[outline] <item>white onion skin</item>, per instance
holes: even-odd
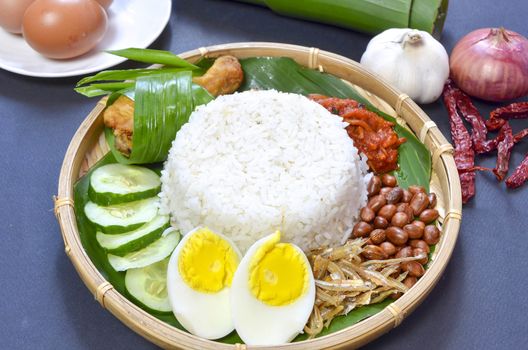
[[[484,28],[469,33],[457,43],[451,54],[450,63],[451,77],[460,88],[470,95],[488,101],[499,102],[518,98],[528,94],[528,39],[521,35],[509,30],[493,28]]]

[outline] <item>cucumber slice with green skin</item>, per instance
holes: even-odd
[[[137,302],[143,307],[154,312],[160,312],[167,313],[172,311],[167,292],[167,269],[169,258],[166,258],[158,262],[142,268],[129,269],[126,273],[125,280],[125,285],[127,293]]]
[[[152,264],[162,260],[171,254],[177,245],[180,239],[180,233],[174,230],[168,234],[163,236],[146,247],[140,250],[128,254],[122,257],[111,254],[108,255],[108,261],[115,271],[125,271],[134,268],[141,268]]]
[[[91,202],[87,203],[84,208],[86,216],[97,228],[98,230],[108,234],[114,234],[128,232],[136,229],[153,219],[157,214],[159,206],[159,197],[152,197],[147,199],[104,207]]]
[[[99,205],[106,206],[134,201],[152,197],[159,193],[161,189],[161,181],[159,176],[152,170],[141,166],[118,164],[109,164],[96,169],[91,175],[88,193],[91,201]]]
[[[160,238],[165,229],[170,226],[169,215],[157,215],[154,219],[135,230],[119,234],[108,234],[98,231],[96,235],[96,238],[100,246],[108,253],[121,256],[126,255],[126,254],[143,248],[147,246],[151,243]]]

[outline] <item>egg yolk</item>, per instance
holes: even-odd
[[[231,245],[224,239],[207,228],[203,228],[192,234],[181,250],[178,262],[178,268],[184,282],[194,290],[207,293],[214,293],[220,291],[226,286],[230,286],[239,261],[238,256]]]
[[[252,258],[249,268],[249,287],[253,295],[259,300],[271,306],[281,306],[293,303],[295,301],[308,290],[309,280],[309,272],[303,255],[292,244],[284,243],[280,243],[280,232],[278,231],[256,251]]]

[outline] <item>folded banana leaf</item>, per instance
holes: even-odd
[[[115,138],[111,129],[105,128],[105,137],[114,156],[121,164],[139,164],[154,163],[164,161],[178,130],[186,123],[195,106],[206,103],[213,99],[211,95],[201,87],[192,84],[192,74],[189,70],[184,72],[153,74],[138,77],[135,83],[134,94],[135,105],[134,110],[134,130],[132,140],[132,151],[128,157],[121,154],[115,147]],[[109,106],[121,94],[127,93],[122,91],[112,94],[109,100]]]
[[[243,2],[266,6],[278,14],[330,24],[374,34],[390,28],[413,28],[426,31],[438,38],[441,34],[448,9],[448,0],[236,0]]]

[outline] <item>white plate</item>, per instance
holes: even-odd
[[[37,77],[64,77],[81,75],[98,71],[118,64],[127,60],[101,51],[103,50],[122,49],[131,47],[146,48],[159,36],[169,21],[171,10],[171,0],[115,0],[109,9],[109,19],[107,31],[102,41],[92,50],[86,54],[69,60],[53,60],[45,58],[31,48],[20,35],[13,35],[0,28],[0,68],[19,74]]]

